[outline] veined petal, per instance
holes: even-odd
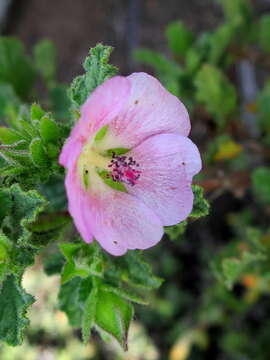
[[[78,155],[81,150],[83,145],[101,128],[114,119],[128,99],[130,91],[130,83],[125,77],[115,76],[96,88],[94,92],[89,97],[81,109],[81,114],[80,118],[72,130],[70,135],[65,144],[61,153],[59,161],[61,165],[68,167],[71,156],[74,159],[73,150]]]
[[[188,216],[192,209],[193,201],[193,195],[191,187],[192,177],[201,170],[201,158],[198,150],[191,140],[184,136],[173,134],[161,134],[149,138],[138,146],[131,150],[129,154],[140,164],[141,175],[135,186],[131,186],[127,185],[128,192],[138,198],[154,211],[161,220],[164,226],[174,225],[182,221]]]
[[[75,224],[83,239],[87,242],[91,242],[94,237],[107,252],[117,256],[122,255],[129,249],[146,249],[154,245],[159,242],[163,234],[163,228],[160,220],[152,210],[147,207],[144,203],[129,194],[113,190],[108,187],[100,180],[100,186],[105,191],[96,192],[88,191],[84,191],[79,183],[75,173],[68,169],[68,174],[66,180],[66,188],[68,196],[69,207],[69,211],[74,220]]]
[[[129,148],[137,145],[150,136],[162,133],[176,133],[185,136],[189,135],[190,127],[190,120],[186,109],[179,99],[166,90],[157,79],[145,73],[134,73],[126,78],[131,84],[130,94],[124,106],[118,114],[109,125],[112,136],[118,138],[121,146]]]
[[[89,243],[93,241],[93,236],[91,226],[91,221],[86,217],[86,213],[85,208],[87,205],[87,195],[83,189],[75,167],[74,165],[73,168],[68,170],[66,175],[65,184],[68,200],[68,208],[69,212],[72,217],[77,229],[85,242]]]
[[[128,249],[146,249],[153,246],[161,240],[163,233],[163,228],[160,220],[151,209],[138,199],[126,193],[110,190],[100,196],[90,199],[87,215],[91,220],[91,225],[93,230],[93,234],[95,238],[106,251],[116,256],[123,255]]]

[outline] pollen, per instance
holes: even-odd
[[[123,156],[119,156],[114,153],[112,155],[112,159],[109,165],[108,166],[111,170],[108,176],[110,176],[114,182],[121,182],[132,186],[136,185],[137,182],[141,175],[141,170],[140,172],[139,167],[140,165],[131,157]]]

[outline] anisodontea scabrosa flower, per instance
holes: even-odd
[[[146,249],[159,242],[163,234],[163,226],[174,225],[186,219],[192,209],[193,197],[191,186],[192,177],[201,170],[201,159],[197,148],[188,137],[190,130],[189,116],[183,104],[171,94],[153,77],[144,73],[134,73],[126,77],[116,76],[106,81],[91,94],[81,109],[81,116],[63,147],[60,157],[60,162],[67,170],[65,183],[68,200],[69,211],[77,228],[85,242],[89,243],[96,239],[105,250],[114,255],[121,255],[130,249]]]

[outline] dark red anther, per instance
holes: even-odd
[[[141,173],[142,172],[134,167],[138,168],[139,164],[131,157],[121,156],[117,156],[114,152],[112,155],[112,159],[109,165],[107,166],[111,169],[110,175],[113,181],[125,183],[129,185],[134,186],[137,182],[137,181],[140,177]]]

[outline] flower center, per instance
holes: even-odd
[[[112,160],[111,160],[109,165],[108,166],[111,170],[109,174],[110,177],[111,175],[112,180],[116,182],[120,182],[133,186],[136,184],[138,179],[140,178],[141,172],[142,171],[138,170],[139,165],[132,157],[124,156],[120,156],[116,155],[113,151],[112,156]]]

